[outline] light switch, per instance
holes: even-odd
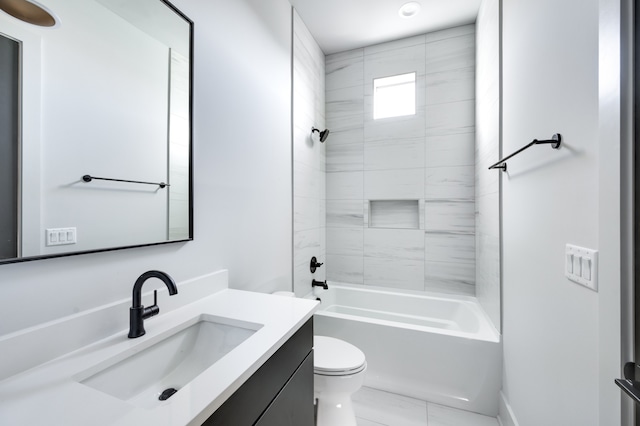
[[[77,244],[77,230],[74,226],[70,228],[50,228],[46,229],[46,245],[49,246]]]
[[[591,260],[587,258],[582,258],[581,269],[581,275],[583,279],[590,280],[591,278]]]
[[[570,280],[598,292],[597,278],[598,274],[597,270],[598,262],[598,252],[595,250],[567,244],[565,250],[565,276]]]
[[[566,266],[566,272],[570,274],[573,273],[573,257],[575,257],[571,254],[566,254],[566,262],[565,260]]]
[[[572,272],[574,275],[581,276],[581,257],[576,255],[574,255],[572,256],[573,260],[573,272]]]

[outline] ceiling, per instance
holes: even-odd
[[[447,28],[475,22],[481,0],[418,0],[422,7],[420,13],[411,18],[401,18],[398,13],[399,8],[410,0],[290,0],[325,54],[329,54],[380,43]]]

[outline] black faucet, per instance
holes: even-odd
[[[312,287],[321,287],[326,290],[328,290],[328,284],[327,284],[326,280],[322,281],[318,281],[314,279],[312,281]]]
[[[148,278],[157,278],[164,282],[168,289],[170,295],[174,295],[178,292],[176,284],[168,274],[160,271],[151,270],[144,273],[136,280],[133,289],[133,295],[132,306],[130,309],[130,328],[128,338],[136,338],[145,334],[144,323],[144,319],[157,315],[159,312],[159,308],[157,305],[157,290],[154,290],[154,304],[149,307],[142,306],[142,287]]]

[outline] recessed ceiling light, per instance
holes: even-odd
[[[406,4],[402,5],[398,12],[401,17],[406,18],[410,18],[418,14],[421,8],[421,7],[420,3],[413,1],[412,2],[404,3]]]
[[[44,27],[56,27],[57,21],[52,12],[42,5],[33,0],[0,0],[0,9],[12,16],[27,23]]]

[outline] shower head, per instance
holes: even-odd
[[[326,129],[322,131],[318,130],[320,129],[312,128],[312,134],[315,132],[319,132],[320,142],[325,142],[328,137],[330,132],[329,129]]]

